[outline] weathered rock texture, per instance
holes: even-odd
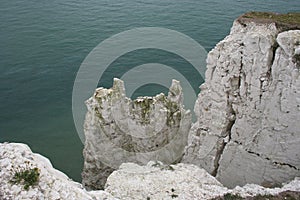
[[[300,80],[299,76],[300,62],[300,30],[291,30],[287,31],[276,23],[268,23],[263,20],[252,20],[247,17],[235,21],[230,34],[213,49],[208,55],[206,77],[194,108],[198,119],[192,126],[183,162],[195,164],[205,169],[228,187],[250,183],[255,183],[269,186],[291,180],[296,176],[300,176]]]
[[[125,90],[123,82],[118,79],[114,79],[114,83],[111,89],[98,88],[94,94],[86,103],[88,110],[85,121],[84,129],[86,138],[84,152],[84,167],[82,175],[84,186],[89,189],[102,189],[108,176],[124,162],[132,162],[140,164],[145,164],[152,160],[161,161],[168,164],[179,161],[182,157],[187,141],[188,134],[191,123],[191,116],[190,111],[184,110],[182,103],[183,99],[182,90],[178,81],[173,80],[167,98],[164,94],[160,94],[154,97],[142,97],[133,101],[125,96]]]
[[[119,170],[113,172],[108,178],[104,190],[112,194],[117,198],[122,199],[139,199],[143,200],[150,199],[176,199],[174,198],[183,199],[208,199],[228,192],[227,189],[212,176],[205,171],[205,170],[193,165],[182,164],[182,163],[175,165],[164,165],[158,162],[149,162],[147,166],[141,166],[131,163],[125,163],[121,165]]]
[[[252,184],[249,184],[242,187],[237,187],[231,190],[225,187],[212,176],[204,170],[194,165],[184,164],[182,163],[174,165],[162,165],[161,163],[153,162],[149,162],[146,167],[131,163],[125,163],[121,165],[119,170],[114,171],[108,178],[105,187],[105,191],[110,193],[115,197],[124,200],[137,199],[135,200],[160,199],[168,200],[177,199],[198,199],[204,200],[209,199],[229,193],[237,195],[241,197],[247,197],[259,195],[276,195],[281,192],[286,191],[300,191],[300,180],[297,179],[285,185],[281,188],[274,188],[272,189]]]
[[[204,170],[194,165],[190,165],[181,163],[176,165],[164,165],[160,162],[156,162],[150,161],[146,166],[142,166],[132,163],[125,163],[121,165],[119,169],[114,172],[109,176],[105,187],[105,191],[101,190],[93,191],[86,191],[81,184],[74,182],[61,172],[53,168],[49,160],[41,155],[32,152],[27,145],[18,143],[0,143],[0,200],[7,200],[87,200],[140,199],[202,199],[204,200],[223,195],[227,193],[237,194],[243,197],[254,196],[258,194],[265,195],[269,194],[274,195],[284,191],[296,191],[300,192],[300,180],[296,179],[280,188],[269,189],[256,185],[250,184],[243,187],[237,187],[232,190],[227,189],[218,181]],[[37,184],[29,187],[28,190],[24,189],[24,183],[14,184],[9,181],[13,179],[15,172],[35,167],[38,167],[40,174]]]
[[[33,153],[27,145],[18,143],[0,143],[0,200],[40,200],[44,199],[51,200],[65,199],[72,200],[70,199],[83,200],[100,200],[104,199],[111,200],[115,199],[109,193],[102,191],[93,191],[89,192],[84,189],[81,184],[73,181],[61,172],[53,168],[49,160],[41,155]],[[14,176],[15,172],[22,171],[33,168],[34,167],[38,167],[40,174],[37,185],[30,186],[28,190],[24,190],[24,184],[16,184],[10,183]]]

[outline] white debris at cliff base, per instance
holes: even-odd
[[[230,193],[245,197],[260,195],[275,195],[284,191],[300,191],[300,180],[296,178],[295,180],[285,185],[281,188],[265,188],[261,186],[253,184],[248,184],[243,187],[238,186],[232,190],[225,187],[205,170],[193,165],[180,163],[175,165],[164,165],[161,163],[151,161],[146,166],[142,166],[132,163],[125,163],[121,165],[119,170],[113,172],[108,178],[105,186],[105,190],[114,196],[121,199],[135,199],[139,200],[152,199],[199,199],[203,200],[221,196],[225,194]]]
[[[142,166],[132,163],[125,163],[121,165],[119,169],[114,172],[109,176],[105,187],[105,191],[101,190],[91,191],[86,191],[81,184],[73,181],[61,172],[53,168],[49,160],[41,155],[33,153],[27,145],[18,143],[0,143],[0,199],[9,200],[26,200],[56,200],[60,199],[65,200],[89,200],[138,199],[146,200],[151,199],[209,199],[229,193],[237,194],[243,197],[268,194],[275,195],[284,191],[300,191],[300,179],[296,179],[280,188],[271,189],[262,187],[258,185],[250,184],[243,187],[237,187],[231,190],[225,187],[211,175],[204,170],[194,165],[187,164],[165,165],[159,162],[149,162],[146,166]],[[13,176],[12,170],[18,167],[26,167],[26,162],[30,162],[32,166],[40,168],[40,178],[38,184],[34,186],[30,186],[29,190],[25,190],[23,184],[12,184],[9,182]]]

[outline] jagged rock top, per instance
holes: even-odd
[[[96,89],[94,95],[86,101],[88,110],[85,121],[84,132],[86,138],[84,152],[84,167],[82,175],[84,186],[89,189],[101,189],[110,173],[124,162],[132,162],[140,164],[145,164],[151,160],[158,160],[167,163],[175,163],[183,157],[183,152],[187,142],[187,138],[191,123],[191,114],[189,110],[185,110],[182,104],[183,100],[183,94],[179,81],[173,80],[167,97],[162,93],[152,97],[139,97],[134,100],[126,97],[124,82],[118,79],[114,79],[113,87],[109,89],[103,88]]]
[[[275,25],[278,29],[280,33],[281,32],[289,30],[295,30],[300,29],[300,13],[292,13],[282,14],[270,12],[249,12],[240,16],[240,17],[236,20],[242,24],[245,24],[250,22],[254,22],[257,24],[268,24],[275,23]]]

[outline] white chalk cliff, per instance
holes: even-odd
[[[209,199],[228,193],[237,194],[243,197],[268,194],[275,195],[284,191],[299,191],[295,194],[300,197],[300,153],[300,79],[299,75],[300,65],[300,34],[299,25],[278,24],[267,19],[252,19],[247,16],[236,19],[229,35],[217,45],[208,55],[206,77],[195,105],[197,120],[191,127],[191,113],[185,110],[182,104],[182,90],[178,81],[173,81],[167,97],[162,94],[152,97],[143,97],[133,100],[126,97],[123,81],[115,79],[112,89],[99,88],[86,103],[88,108],[84,127],[86,140],[84,150],[83,184],[76,183],[53,167],[48,159],[38,154],[32,153],[27,145],[14,143],[0,143],[0,199],[48,199],[52,200],[61,199],[203,199]],[[40,173],[38,182],[26,190],[23,183],[11,183],[15,173],[29,167],[37,167]],[[283,185],[281,188],[264,188]],[[184,163],[171,165],[179,161]]]
[[[154,97],[141,97],[133,101],[125,96],[125,90],[123,81],[114,78],[114,83],[112,89],[98,88],[90,99],[85,102],[88,108],[84,125],[85,137],[85,145],[83,153],[84,157],[84,167],[82,175],[84,186],[89,189],[102,189],[108,176],[123,163],[128,162],[134,162],[140,164],[146,164],[151,160],[158,160],[168,164],[177,162],[182,158],[185,147],[187,143],[188,134],[191,124],[191,112],[184,110],[182,103],[183,99],[182,89],[178,81],[173,80],[167,97],[163,94],[159,94]]]
[[[300,66],[300,30],[294,30],[284,31],[274,23],[262,23],[239,19],[234,22],[230,35],[220,42],[216,46],[208,55],[205,82],[201,87],[201,91],[195,104],[195,111],[197,118],[197,122],[193,124],[189,134],[189,138],[183,162],[192,163],[205,169],[214,176],[222,183],[228,187],[253,183],[270,186],[291,180],[296,176],[300,176],[300,78],[299,74]]]

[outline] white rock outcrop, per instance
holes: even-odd
[[[205,82],[201,87],[201,91],[195,105],[195,111],[198,121],[192,125],[183,162],[194,164],[203,168],[216,177],[220,182],[229,187],[254,183],[270,186],[291,180],[300,175],[300,79],[299,75],[300,65],[300,30],[292,30],[280,32],[275,23],[257,23],[250,20],[245,22],[236,19],[229,35],[214,48],[208,55]]]
[[[104,190],[86,191],[81,184],[73,181],[61,172],[53,168],[49,160],[41,155],[32,152],[27,145],[19,143],[0,143],[0,200],[52,200],[85,200],[144,199],[204,199],[209,199],[229,193],[237,194],[243,197],[254,196],[259,194],[264,195],[270,194],[275,195],[284,191],[296,191],[300,192],[300,179],[296,179],[280,188],[271,189],[252,184],[249,184],[243,187],[237,187],[232,190],[228,189],[203,169],[196,166],[182,163],[174,165],[164,165],[160,162],[151,161],[145,166],[140,166],[134,163],[125,163],[121,165],[119,169],[113,172],[108,178]],[[16,171],[21,170],[37,167],[40,173],[37,184],[29,187],[28,190],[24,189],[24,183],[14,184],[10,182],[13,178]]]
[[[181,159],[186,145],[191,122],[191,112],[184,110],[182,103],[183,99],[182,89],[178,81],[173,80],[167,98],[164,94],[160,94],[154,97],[140,97],[133,101],[125,96],[125,90],[123,81],[115,78],[112,89],[98,88],[90,99],[85,102],[88,108],[85,121],[84,128],[86,141],[83,153],[84,157],[84,167],[82,175],[84,186],[89,189],[102,189],[108,176],[123,163],[128,162],[132,162],[140,164],[146,164],[151,160],[161,161],[167,164],[177,162]]]
[[[142,166],[132,163],[125,163],[121,165],[119,170],[114,171],[108,178],[105,186],[105,190],[113,195],[117,198],[124,200],[129,200],[133,199],[140,200],[158,200],[162,199],[166,200],[179,199],[195,199],[204,200],[214,198],[229,193],[244,197],[252,197],[258,195],[275,195],[285,191],[300,191],[300,180],[296,179],[280,188],[265,188],[261,186],[253,184],[248,184],[243,187],[237,187],[233,189],[229,189],[225,187],[212,176],[204,170],[194,165],[184,164],[182,163],[174,165],[163,165],[162,163],[154,162],[149,162],[146,166]]]
[[[113,172],[108,178],[105,187],[105,191],[106,191],[121,199],[140,199],[142,200],[151,199],[207,199],[227,193],[227,189],[212,176],[205,171],[205,170],[193,165],[182,164],[182,163],[175,165],[164,165],[158,162],[149,162],[147,166],[142,166],[132,163],[125,163],[121,165],[119,170]]]
[[[28,146],[20,143],[0,143],[0,200],[49,200],[70,199],[79,200],[102,200],[104,199],[111,200],[115,199],[108,193],[104,191],[93,191],[89,192],[84,189],[82,185],[69,179],[65,174],[53,168],[49,160],[41,155],[32,152]],[[37,167],[40,173],[37,185],[31,186],[26,191],[23,184],[16,184],[10,183],[14,176],[15,172],[25,170],[32,167]]]

